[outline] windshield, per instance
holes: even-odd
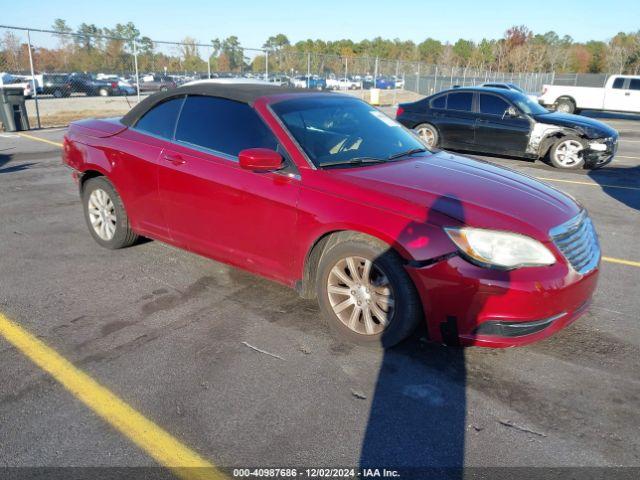
[[[311,96],[282,101],[271,106],[273,110],[300,145],[311,160],[317,167],[343,165],[355,165],[361,160],[391,161],[390,157],[407,152],[426,149],[417,137],[407,131],[399,124],[378,110],[360,100],[335,94],[335,96]]]
[[[511,99],[522,112],[526,114],[542,114],[549,113],[549,111],[536,102],[526,95],[522,94],[514,95]]]

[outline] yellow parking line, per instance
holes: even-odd
[[[624,189],[635,190],[640,190],[640,187],[623,186],[607,184],[601,184],[592,182],[588,182],[580,181],[559,179],[542,177],[534,177],[540,180],[555,182],[567,183],[584,185],[601,187],[612,188]]]
[[[610,257],[603,256],[601,260],[612,263],[620,264],[628,266],[639,267],[640,269],[640,262],[632,261]]]
[[[61,147],[64,145],[61,143],[57,142],[46,139],[31,135],[23,133],[19,133],[18,135],[22,137],[38,141],[57,146],[57,147]]]
[[[49,374],[74,396],[162,465],[172,470],[175,475],[184,480],[223,479],[227,477],[211,464],[133,408],[45,344],[0,312],[0,335],[20,351],[40,368]]]

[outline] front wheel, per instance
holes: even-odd
[[[98,177],[87,180],[83,187],[82,196],[85,217],[90,233],[99,245],[109,249],[117,249],[127,247],[136,242],[138,236],[131,228],[128,217],[120,197],[110,182],[103,177]]]
[[[549,158],[553,166],[557,168],[568,169],[574,169],[581,168],[584,164],[583,151],[587,146],[583,140],[575,136],[567,136],[559,139],[551,148],[549,152]]]
[[[439,137],[438,132],[434,126],[430,124],[425,124],[418,125],[414,129],[415,131],[422,140],[426,143],[428,147],[435,148],[439,145]]]
[[[104,88],[100,88],[98,92],[99,96],[105,97],[110,95],[110,93],[108,89]]]
[[[332,328],[341,337],[354,343],[387,347],[392,347],[408,337],[415,329],[422,317],[422,310],[418,295],[413,284],[404,269],[399,255],[389,247],[385,247],[374,241],[356,237],[336,244],[323,254],[319,265],[316,286],[319,304],[324,317]]]

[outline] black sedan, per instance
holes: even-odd
[[[516,91],[494,88],[476,87],[472,88],[457,88],[441,92],[413,103],[400,104],[397,113],[397,120],[405,126],[415,130],[429,146],[448,149],[462,150],[535,159],[547,159],[554,166],[560,168],[597,168],[609,163],[617,150],[618,132],[599,121],[576,115],[550,112],[525,95]]]

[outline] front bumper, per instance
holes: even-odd
[[[605,138],[589,140],[589,146],[583,152],[583,157],[585,161],[585,166],[588,168],[599,168],[611,162],[616,154],[618,146],[618,139],[613,137]]]
[[[422,301],[430,339],[443,343],[504,348],[524,345],[546,338],[576,320],[586,311],[597,284],[598,267],[583,276],[564,263],[560,262],[548,267],[525,268],[508,271],[491,270],[473,265],[458,256],[421,268],[410,266],[406,267],[417,288]]]

